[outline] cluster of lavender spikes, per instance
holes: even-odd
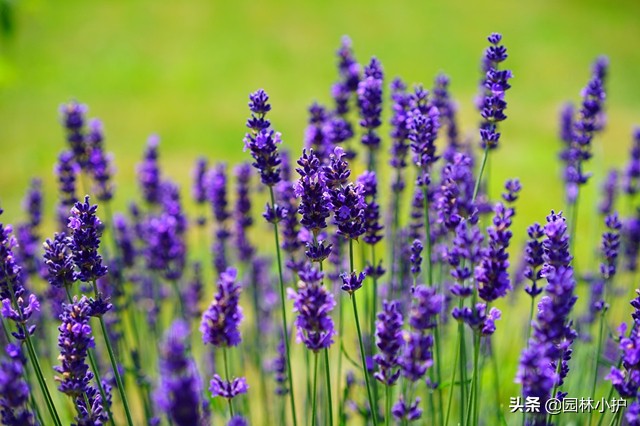
[[[232,168],[200,156],[195,162],[190,200],[181,199],[181,187],[162,172],[159,136],[150,136],[137,169],[140,194],[125,213],[110,214],[114,195],[112,155],[107,154],[103,123],[87,117],[88,107],[74,101],[60,107],[61,120],[68,145],[59,156],[55,170],[58,187],[55,233],[39,247],[43,223],[43,181],[34,178],[24,200],[26,219],[15,227],[0,222],[0,298],[2,316],[0,390],[0,420],[7,425],[65,424],[90,425],[116,424],[187,425],[230,424],[298,424],[299,418],[312,425],[402,423],[479,425],[502,421],[507,412],[491,417],[506,402],[498,381],[502,358],[512,355],[497,348],[495,334],[519,335],[496,321],[515,310],[519,294],[531,304],[517,372],[512,372],[523,400],[540,402],[541,411],[521,413],[524,424],[549,425],[555,422],[544,406],[552,398],[568,401],[573,388],[585,385],[571,370],[593,361],[591,397],[606,386],[629,406],[612,414],[611,423],[640,424],[640,295],[631,302],[633,323],[608,337],[609,316],[638,267],[640,248],[640,213],[635,196],[640,190],[640,130],[634,129],[628,164],[605,175],[599,211],[602,235],[598,270],[574,256],[579,189],[590,181],[585,165],[604,126],[606,58],[596,60],[579,109],[567,106],[561,112],[562,163],[568,215],[551,210],[544,225],[529,225],[521,254],[514,254],[516,208],[522,188],[518,179],[507,179],[501,199],[492,199],[484,170],[488,154],[499,149],[512,72],[504,67],[508,55],[500,34],[493,33],[483,54],[478,129],[463,138],[448,76],[438,75],[431,90],[395,79],[388,86],[392,111],[388,138],[382,131],[387,88],[381,62],[374,56],[365,67],[357,61],[350,39],[344,38],[337,53],[339,78],[331,89],[332,104],[311,104],[303,149],[294,166],[269,118],[278,114],[265,90],[251,92],[244,145],[253,160]],[[51,397],[46,378],[55,379],[58,391],[70,397],[72,411]],[[580,317],[577,286],[587,282],[589,302]],[[380,159],[388,139],[391,172],[387,174]],[[51,324],[57,324],[57,350],[48,346]],[[260,238],[273,232],[274,251],[265,250]],[[262,221],[255,220],[253,207],[267,201]],[[496,407],[481,394],[495,388]],[[621,197],[628,197],[630,212],[619,207]],[[567,422],[586,423],[584,418],[568,415]],[[352,304],[353,317],[345,315],[347,301]],[[200,339],[191,335],[199,322]],[[477,156],[477,138],[485,156]],[[492,364],[497,372],[484,374]]]

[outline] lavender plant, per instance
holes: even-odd
[[[0,374],[0,418],[3,424],[153,425],[294,424],[302,417],[310,424],[403,424],[464,425],[524,423],[530,425],[611,423],[640,424],[639,297],[631,301],[633,323],[609,334],[635,281],[640,250],[640,215],[636,196],[640,179],[640,131],[634,129],[628,162],[602,173],[596,225],[579,233],[602,233],[598,262],[576,256],[578,196],[591,179],[586,169],[605,124],[604,106],[608,61],[603,57],[595,61],[580,107],[564,106],[560,118],[561,159],[568,215],[553,209],[542,226],[536,222],[521,233],[515,208],[516,200],[528,197],[517,178],[507,179],[501,199],[491,198],[487,165],[503,139],[517,140],[502,127],[513,72],[503,67],[508,53],[500,34],[493,33],[483,56],[478,108],[481,118],[478,134],[467,136],[459,122],[451,78],[439,73],[430,92],[418,83],[410,88],[398,77],[388,85],[379,59],[359,65],[350,39],[344,38],[337,53],[338,76],[327,100],[310,104],[302,152],[282,149],[283,139],[270,123],[283,111],[273,107],[264,89],[250,94],[244,146],[253,160],[236,166],[202,156],[195,161],[189,199],[162,166],[159,136],[150,136],[137,172],[138,193],[127,211],[110,214],[117,203],[112,155],[107,152],[102,121],[87,118],[88,107],[74,100],[59,109],[66,142],[56,162],[55,233],[39,244],[48,225],[46,179],[32,181],[24,199],[24,219],[15,227],[0,223],[0,279],[2,367]],[[607,405],[614,413],[554,413],[552,401],[567,407],[575,397],[595,402],[608,389]],[[253,210],[267,198],[263,217],[273,232],[273,250],[261,243],[265,233]],[[519,389],[507,413],[503,377],[514,377]],[[516,372],[509,370],[516,360],[503,347],[505,339],[521,352]],[[526,340],[516,338],[521,316]],[[352,322],[345,315],[347,296],[353,311]],[[60,394],[50,395],[49,384],[55,379]],[[57,327],[57,348],[51,342],[52,323]],[[204,305],[210,283],[217,283],[210,300]],[[93,335],[99,326],[103,341]],[[523,239],[523,250],[513,249]],[[293,334],[300,345],[290,345]]]

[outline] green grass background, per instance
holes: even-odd
[[[462,132],[475,138],[478,119],[473,103],[479,77],[479,61],[489,32],[502,32],[510,54],[506,64],[514,71],[513,88],[507,93],[509,118],[502,127],[502,144],[491,160],[492,193],[496,194],[505,178],[519,176],[524,186],[515,224],[516,241],[521,241],[524,228],[533,221],[543,221],[550,208],[563,209],[562,186],[559,181],[557,112],[567,99],[578,103],[580,91],[589,77],[591,63],[598,54],[607,54],[611,62],[607,101],[608,121],[606,132],[595,141],[594,157],[587,167],[595,173],[580,202],[579,252],[588,257],[597,239],[598,219],[594,214],[599,185],[608,168],[626,163],[632,126],[640,123],[640,2],[580,0],[554,1],[397,1],[220,1],[64,1],[24,0],[15,2],[14,32],[0,40],[0,203],[6,211],[2,221],[15,222],[21,217],[20,201],[32,175],[44,178],[48,213],[53,211],[55,184],[52,172],[57,153],[66,146],[58,121],[58,105],[73,98],[89,105],[91,114],[104,120],[108,149],[116,155],[117,209],[136,195],[135,167],[149,133],[161,135],[161,159],[164,171],[188,190],[192,163],[197,154],[232,163],[249,158],[241,149],[248,93],[262,86],[272,97],[273,111],[270,117],[295,155],[301,146],[307,107],[313,99],[328,103],[330,86],[336,78],[334,53],[343,34],[351,35],[358,60],[365,62],[374,54],[382,61],[387,77],[401,76],[409,82],[424,82],[429,88],[437,72],[444,71],[452,78],[451,90],[459,105]],[[497,325],[508,329],[496,338],[506,350],[503,383],[511,383],[522,341],[514,338],[510,320],[524,321],[528,308],[523,304]]]

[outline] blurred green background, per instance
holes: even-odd
[[[600,184],[608,167],[626,164],[632,126],[640,123],[640,1],[555,0],[478,2],[457,0],[384,2],[370,1],[186,1],[68,1],[22,0],[13,2],[13,30],[0,39],[0,203],[6,211],[2,221],[15,222],[21,217],[20,201],[32,175],[44,178],[48,212],[53,212],[55,188],[53,168],[58,152],[66,146],[58,120],[58,105],[74,98],[90,106],[90,116],[101,118],[105,125],[108,150],[116,154],[117,209],[136,195],[135,168],[149,133],[161,135],[161,161],[165,172],[189,190],[192,162],[199,154],[233,163],[250,157],[241,150],[248,93],[262,86],[271,96],[273,108],[270,118],[296,156],[301,144],[309,104],[314,100],[329,102],[330,85],[336,80],[335,53],[343,34],[351,35],[358,60],[365,62],[374,54],[383,62],[388,81],[395,76],[430,86],[440,70],[451,76],[451,91],[458,104],[462,133],[475,138],[478,116],[473,104],[479,78],[479,63],[489,32],[502,32],[510,55],[505,65],[514,71],[513,88],[507,93],[509,118],[502,126],[502,145],[491,158],[492,194],[496,194],[507,177],[520,177],[524,187],[514,227],[516,250],[528,223],[542,221],[551,208],[563,209],[563,187],[559,180],[557,114],[564,101],[578,102],[595,56],[606,53],[610,60],[607,103],[608,123],[605,133],[595,141],[594,157],[587,166],[595,175],[581,197],[579,251],[589,257],[597,241],[600,225],[594,212]],[[526,321],[528,305],[521,304],[499,323],[498,345],[508,353],[501,379],[509,389],[502,395],[517,395],[512,381],[523,339],[513,339],[510,320]]]
[[[560,1],[544,0],[535,2],[407,1],[401,2],[349,1],[288,2],[284,1],[70,1],[14,0],[14,33],[3,38],[0,53],[0,198],[8,221],[19,218],[20,199],[33,175],[47,179],[48,205],[53,206],[52,170],[57,154],[66,145],[58,121],[58,104],[74,98],[89,105],[91,115],[105,122],[108,148],[116,155],[119,207],[134,195],[134,170],[148,135],[156,131],[162,138],[162,162],[167,172],[187,188],[193,159],[199,154],[231,162],[249,158],[242,150],[247,94],[263,86],[273,98],[272,122],[294,150],[301,145],[307,106],[314,100],[328,103],[330,86],[336,78],[334,53],[343,34],[351,35],[358,59],[365,63],[372,54],[381,58],[387,77],[401,76],[409,82],[423,82],[430,87],[436,72],[445,71],[452,79],[451,89],[459,105],[462,130],[473,136],[478,119],[472,104],[479,77],[479,60],[490,32],[501,31],[510,54],[507,64],[514,72],[513,88],[508,94],[508,119],[502,128],[504,142],[492,161],[492,179],[497,186],[508,176],[519,176],[525,185],[520,224],[541,218],[551,208],[562,208],[562,189],[558,182],[557,111],[565,100],[579,101],[579,93],[589,76],[590,63],[599,54],[607,54],[611,62],[607,107],[610,120],[605,134],[596,141],[596,156],[587,167],[596,173],[589,189],[595,190],[605,167],[626,161],[632,125],[640,123],[640,24],[640,1]]]

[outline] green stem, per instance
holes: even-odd
[[[590,394],[591,400],[594,400],[598,376],[599,359],[600,355],[603,337],[604,332],[605,318],[606,309],[604,309],[600,316],[599,327],[599,331],[597,343],[597,348],[594,359],[594,375]],[[590,426],[592,418],[592,410],[589,410],[589,414],[588,423]]]
[[[316,411],[317,389],[317,381],[318,359],[318,353],[314,351],[313,374],[313,386],[312,405],[312,409],[311,413],[312,419],[311,424],[314,426],[316,425],[316,417],[317,419]]]
[[[99,316],[99,320],[102,332],[109,357],[118,389],[123,405],[128,425],[132,426],[134,425],[125,390],[123,381],[118,368],[118,364],[113,349],[103,316]],[[99,296],[98,289],[95,280],[93,280],[92,284],[96,300]]]
[[[22,327],[26,342],[28,355],[33,366],[40,387],[42,392],[49,412],[56,426],[61,426],[61,422],[44,377],[39,361],[38,357],[33,345],[30,334],[27,328],[25,319],[23,317],[22,311],[19,307],[16,300],[12,282],[9,280],[9,291],[13,308],[19,313],[20,321],[18,328]]]
[[[386,426],[390,426],[391,422],[391,386],[387,385],[385,387],[385,424]]]
[[[278,223],[274,221],[274,230],[279,278],[280,294],[281,310],[283,326],[285,336],[284,340],[286,353],[286,361],[289,385],[289,391],[291,411],[294,426],[297,426],[297,419],[295,407],[295,400],[291,364],[289,338],[289,334],[286,315],[285,299],[284,282],[282,268],[282,263],[279,239]],[[272,207],[275,208],[275,198],[272,186],[269,186],[270,196]]]
[[[475,337],[474,335],[474,346],[473,365],[473,369],[471,381],[471,391],[469,397],[467,409],[467,423],[465,424],[472,425],[478,424],[475,417],[475,406],[477,397],[478,367],[478,363],[480,343],[480,336],[477,332]]]
[[[330,374],[329,355],[328,348],[324,348],[325,371],[327,391],[329,425],[333,426],[333,411],[332,402],[331,381]]]
[[[483,173],[486,166],[489,150],[488,144],[484,150],[483,157],[478,177],[475,184],[472,200],[472,204],[475,201],[479,191],[481,183]]]
[[[226,347],[223,347],[223,360],[225,375],[225,380],[229,382],[230,382],[231,378],[229,371],[227,349]],[[230,414],[230,418],[234,417],[234,412],[232,403],[231,398],[227,398]]]
[[[460,351],[460,341],[458,338],[454,357],[455,356],[452,370],[450,382],[450,387],[447,406],[446,417],[444,422],[445,426],[449,424],[450,413],[452,404],[457,367]]]

